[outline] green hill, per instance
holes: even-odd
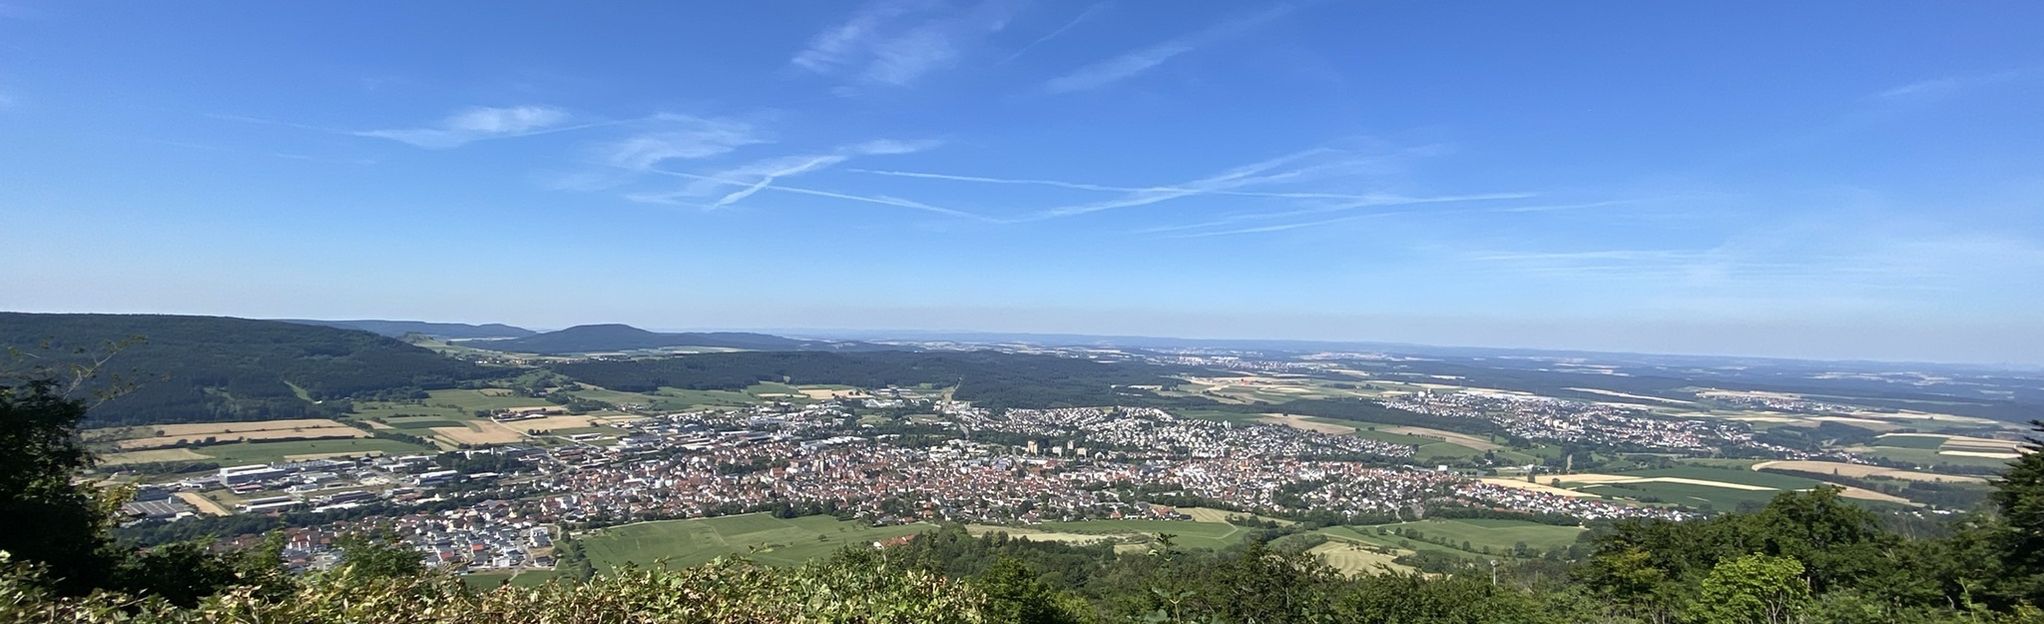
[[[591,324],[519,338],[472,343],[468,346],[511,352],[545,354],[565,354],[690,347],[755,350],[830,350],[848,346],[856,348],[858,344],[788,338],[766,334],[739,332],[706,332],[660,333],[621,324]]]
[[[278,319],[285,322],[366,331],[390,337],[401,337],[411,334],[421,334],[438,338],[463,339],[486,339],[515,338],[536,335],[535,331],[499,323],[481,324],[449,323],[393,320],[334,320]]]
[[[833,352],[807,351],[803,352],[745,352],[694,354],[654,359],[624,360],[595,360],[552,365],[551,369],[581,381],[617,391],[642,392],[668,387],[699,390],[740,389],[764,381],[800,384],[840,384],[869,388],[891,386],[956,386],[955,397],[989,407],[1042,407],[1153,404],[1163,398],[1128,386],[1156,386],[1177,383],[1167,376],[1177,370],[1161,366],[1129,362],[1107,363],[1061,356],[980,351],[901,351]]]
[[[203,316],[0,313],[0,347],[19,354],[0,363],[7,369],[62,365],[105,353],[111,343],[139,337],[106,362],[94,383],[101,387],[117,379],[133,386],[128,392],[92,408],[87,420],[94,425],[316,417],[346,410],[336,399],[450,386],[459,382],[499,375],[500,371],[445,357],[431,351],[368,332],[275,321]]]

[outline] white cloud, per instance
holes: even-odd
[[[2036,68],[1986,72],[1966,73],[1923,80],[1890,88],[1874,95],[1879,99],[1897,101],[1917,101],[1934,100],[1952,96],[1971,89],[2017,80],[2038,72]]]
[[[861,155],[884,155],[905,154],[923,151],[937,147],[941,145],[941,141],[933,140],[906,140],[881,139],[864,142],[845,147],[840,151]]]
[[[821,75],[842,75],[859,84],[906,86],[928,74],[957,65],[974,39],[1005,29],[1011,9],[1005,1],[993,0],[959,11],[940,2],[924,0],[880,0],[867,4],[845,22],[821,32],[790,60],[791,65]]]
[[[949,216],[988,221],[992,219],[968,212],[885,195],[869,196],[775,184],[758,187],[762,190],[771,190],[789,193],[905,208]],[[714,207],[683,200],[697,195],[691,190],[663,193],[642,193],[627,195],[627,199],[644,203],[692,206],[706,208]],[[653,173],[684,178],[699,182],[706,182],[728,186],[742,186],[750,188],[758,183],[684,172],[654,170]]]
[[[847,159],[844,155],[833,154],[829,155],[795,156],[760,161],[739,168],[716,173],[715,177],[728,180],[753,180],[750,185],[726,195],[712,203],[712,207],[723,207],[731,205],[767,188],[780,178],[794,176],[836,165]]]
[[[363,131],[352,133],[361,136],[393,140],[428,149],[443,149],[457,147],[479,140],[514,137],[576,129],[608,124],[604,122],[566,125],[572,117],[564,110],[543,106],[514,106],[510,107],[478,107],[462,110],[431,126],[412,128]]]
[[[1019,58],[1035,48],[1056,38],[1068,31],[1087,21],[1112,3],[1102,2],[1090,6],[1079,14],[1059,27],[1021,47],[999,61],[996,65],[1003,65]]]
[[[1095,89],[1144,73],[1179,56],[1215,42],[1236,36],[1248,30],[1289,13],[1292,8],[1288,5],[1282,5],[1261,12],[1220,23],[1203,30],[1132,51],[1082,67],[1045,82],[1045,89],[1052,93],[1064,93]]]
[[[640,134],[596,146],[597,158],[612,167],[634,170],[642,170],[672,159],[699,159],[722,155],[744,146],[768,142],[749,124],[737,121],[674,115],[659,115],[649,121],[659,126]]]
[[[660,193],[637,193],[626,197],[634,201],[689,205],[712,209],[734,205],[762,191],[772,189],[802,194],[913,208],[939,213],[971,216],[966,213],[927,205],[899,198],[862,196],[820,190],[787,188],[778,184],[781,180],[829,168],[859,157],[908,154],[938,147],[942,143],[934,140],[910,140],[878,139],[842,146],[825,153],[795,155],[767,158],[707,173],[693,173],[644,168],[648,172],[686,178],[692,182],[678,190]]]

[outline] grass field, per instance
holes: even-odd
[[[432,453],[431,449],[389,439],[368,438],[364,439],[343,439],[276,442],[248,442],[200,447],[193,450],[223,464],[243,464],[268,463],[314,455],[352,454],[358,455],[374,453],[398,455]]]
[[[1937,449],[1944,444],[1948,436],[1924,434],[1888,434],[1878,437],[1878,444],[1891,447],[1906,448]]]
[[[206,461],[212,458],[187,448],[161,449],[97,454],[98,465],[109,466],[138,463],[180,461]]]
[[[2000,469],[2007,466],[2009,460],[1986,457],[1973,457],[1941,454],[1938,449],[1907,448],[1882,446],[1856,448],[1852,450],[1861,454],[1913,464],[1933,472],[1940,466],[1980,467]]]
[[[761,513],[729,516],[639,523],[606,528],[579,538],[591,562],[601,569],[627,564],[650,565],[663,560],[674,566],[696,565],[724,555],[746,555],[753,560],[774,565],[796,565],[849,547],[866,548],[873,542],[930,530],[932,525],[920,524],[874,527],[861,522],[846,522],[826,515],[784,519]]]
[[[429,398],[423,401],[428,405],[452,407],[471,414],[478,410],[497,410],[521,407],[540,407],[553,405],[544,399],[519,396],[509,389],[497,388],[483,389],[450,389],[429,391]]]
[[[1702,466],[1685,466],[1681,467],[1620,472],[1618,476],[1649,478],[1658,477],[1667,477],[1702,480],[1769,488],[1777,490],[1795,490],[1815,488],[1820,482],[1809,478],[1747,470]]]
[[[1615,497],[1629,498],[1646,502],[1662,502],[1721,511],[1734,511],[1747,504],[1764,505],[1781,492],[1774,490],[1750,490],[1671,482],[1633,482],[1589,485],[1575,489],[1580,491]]]
[[[1066,522],[1050,522],[1032,525],[1027,528],[1050,532],[1109,535],[1155,535],[1161,533],[1172,533],[1174,547],[1220,549],[1235,543],[1252,530],[1221,522],[1202,522],[1181,520],[1123,519],[1119,520],[1089,520]]]
[[[1805,460],[1762,461],[1754,466],[1758,470],[1783,470],[1835,475],[1854,478],[1881,477],[1903,480],[1967,483],[1979,483],[1987,481],[1984,477],[1960,475],[1947,475],[1935,473],[1902,470],[1876,466],[1838,462]]]
[[[1373,536],[1377,529],[1401,528],[1409,531],[1418,530],[1429,540],[1443,539],[1458,545],[1466,541],[1478,552],[1487,547],[1496,552],[1507,552],[1521,542],[1538,551],[1574,544],[1584,529],[1579,527],[1550,525],[1520,520],[1494,519],[1428,519],[1419,521],[1392,524],[1350,527],[1356,534]]]
[[[458,427],[467,425],[465,420],[426,416],[424,417],[391,417],[385,418],[384,422],[397,429],[428,429],[438,427]]]
[[[1336,539],[1331,539],[1306,551],[1320,557],[1336,570],[1349,575],[1376,573],[1386,569],[1399,572],[1412,572],[1412,568],[1393,562],[1404,552],[1392,548]]]

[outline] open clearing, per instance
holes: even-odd
[[[416,454],[430,452],[427,448],[394,440],[374,438],[308,440],[277,442],[246,442],[202,447],[195,450],[224,464],[243,464],[268,463],[292,459],[302,459],[309,455],[336,456],[357,456],[381,454]]]
[[[2018,459],[2022,457],[2021,453],[2013,452],[1991,451],[1949,450],[1940,450],[1938,454],[1942,456],[1982,458],[2006,460]]]
[[[1222,522],[1202,522],[1183,520],[1127,519],[1113,519],[1064,522],[1049,522],[1027,527],[1047,532],[1089,534],[1107,536],[1154,535],[1164,533],[1175,535],[1173,542],[1177,547],[1220,549],[1237,542],[1249,530]]]
[[[2009,453],[2020,453],[2025,444],[2020,441],[1964,436],[1947,436],[1940,448],[1947,450],[1998,451]]]
[[[502,426],[518,431],[534,430],[549,431],[564,429],[573,429],[612,425],[640,420],[644,417],[612,414],[610,415],[561,415],[530,419],[502,422]]]
[[[1480,451],[1490,451],[1504,448],[1504,446],[1472,435],[1414,426],[1399,426],[1384,429],[1388,432],[1436,439]]]
[[[868,398],[872,397],[864,390],[849,386],[805,385],[797,387],[801,395],[812,400],[825,400],[839,398]]]
[[[97,463],[104,466],[153,462],[188,461],[204,461],[212,458],[189,449],[179,448],[120,452],[98,455]]]
[[[483,445],[516,443],[524,440],[526,436],[518,431],[496,422],[473,421],[462,426],[448,427],[434,427],[429,429],[438,438],[457,445]]]
[[[1580,387],[1567,387],[1563,389],[1575,391],[1616,397],[1650,401],[1682,406],[1693,406],[1692,402],[1688,401],[1620,392],[1600,389]]]
[[[1298,429],[1334,435],[1347,435],[1352,434],[1356,431],[1356,427],[1348,425],[1310,417],[1275,413],[1263,414],[1259,421],[1265,423],[1292,427]]]
[[[1177,507],[1176,511],[1186,515],[1196,522],[1223,523],[1228,523],[1227,517],[1234,516],[1254,515],[1243,512],[1237,512],[1219,509],[1196,507]],[[1253,516],[1260,520],[1272,522],[1287,526],[1295,523],[1294,521],[1262,516]]]
[[[146,430],[154,429],[153,433],[143,437],[186,437],[257,431],[284,430],[303,428],[346,427],[341,423],[328,419],[283,419],[263,421],[221,422],[170,424],[145,426],[136,428]]]
[[[1753,465],[1752,470],[1780,470],[1827,474],[1856,478],[1879,477],[1916,481],[1962,483],[1985,483],[1985,479],[1973,476],[1950,475],[1913,471],[1877,466],[1840,462],[1809,460],[1782,460],[1761,462]]]
[[[1551,495],[1564,495],[1564,497],[1597,497],[1593,494],[1564,487],[1554,487],[1545,483],[1528,483],[1523,479],[1508,479],[1508,477],[1485,477],[1477,480],[1492,485],[1502,485],[1502,487],[1513,487],[1527,491],[1537,491],[1537,493],[1551,493]]]
[[[230,510],[216,502],[203,496],[196,492],[176,492],[175,496],[196,508],[201,513],[216,516],[228,516],[233,514]]]
[[[1332,567],[1346,575],[1374,574],[1386,571],[1411,572],[1412,568],[1393,562],[1403,552],[1380,546],[1369,545],[1359,542],[1330,538],[1328,541],[1308,549],[1307,553],[1321,558]]]
[[[518,396],[509,389],[499,388],[486,388],[484,389],[454,389],[429,391],[429,397],[422,402],[428,405],[436,405],[452,407],[468,412],[498,410],[522,407],[555,407],[545,399]]]
[[[353,438],[369,437],[368,433],[356,428],[336,424],[332,426],[226,432],[214,434],[149,437],[124,440],[115,443],[115,448],[123,450],[142,450],[199,443],[206,440],[212,440],[207,444],[267,440]]]
[[[1117,539],[1130,536],[1113,535],[1090,533],[1071,533],[1047,531],[1023,527],[972,524],[965,527],[969,533],[976,536],[997,533],[1006,533],[1010,538],[1032,541],[1083,544]]]
[[[1434,552],[1464,558],[1488,558],[1509,553],[1521,542],[1536,553],[1573,544],[1586,529],[1579,527],[1551,525],[1519,520],[1485,519],[1429,519],[1410,522],[1379,525],[1330,527],[1321,531],[1331,539],[1354,541],[1400,550]],[[1394,530],[1406,530],[1407,536],[1397,535]]]
[[[1878,457],[1895,461],[1908,463],[1930,471],[1936,471],[1937,467],[1946,465],[1998,469],[2007,468],[2008,457],[1982,457],[1967,455],[1951,455],[1937,449],[1906,448],[1882,446],[1874,447],[1849,447],[1844,450],[1872,457]]]
[[[877,527],[861,522],[842,521],[830,516],[808,516],[783,520],[762,512],[729,516],[636,523],[605,528],[578,537],[591,562],[599,568],[613,568],[627,563],[645,566],[664,560],[670,566],[693,566],[726,555],[745,555],[758,562],[776,565],[797,565],[846,547],[865,548],[875,542],[923,532],[934,527],[923,523]]]
[[[1857,499],[1891,503],[1913,507],[1919,507],[1923,505],[1901,497],[1852,486],[1838,486],[1843,488],[1839,496]]]

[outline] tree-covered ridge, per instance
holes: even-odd
[[[766,334],[743,332],[697,332],[667,333],[655,332],[621,324],[592,324],[516,338],[475,343],[471,346],[510,352],[545,354],[576,354],[687,347],[759,350],[820,350],[871,348],[863,343],[846,343],[788,338]]]
[[[368,332],[275,321],[200,316],[0,313],[0,348],[16,352],[9,368],[57,367],[106,353],[110,343],[125,342],[101,368],[100,385],[118,379],[128,387],[122,395],[92,408],[87,420],[100,425],[193,421],[254,420],[323,416],[337,406],[318,403],[386,391],[453,386],[457,382],[495,376],[498,371],[441,356],[431,351]]]
[[[401,337],[412,334],[421,334],[434,337],[457,339],[514,338],[533,335],[538,332],[522,328],[499,323],[477,324],[368,319],[353,320],[276,319],[286,322],[365,331],[391,337]]]
[[[1134,363],[1108,363],[1051,355],[1020,354],[989,351],[955,352],[875,351],[852,353],[818,352],[748,352],[687,355],[655,359],[587,361],[552,365],[553,370],[587,383],[622,391],[649,391],[662,387],[693,389],[739,389],[764,380],[801,384],[840,384],[871,388],[925,384],[957,387],[954,397],[986,407],[1056,407],[1131,404],[1152,394],[1128,386],[1170,386],[1179,382],[1167,376],[1175,370],[1166,367]]]

